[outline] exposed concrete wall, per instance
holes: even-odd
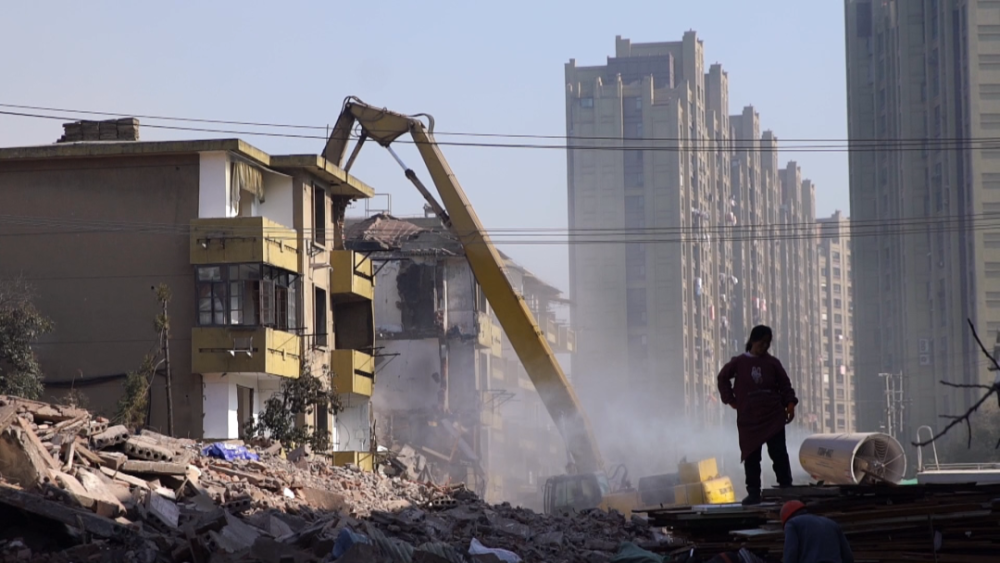
[[[376,326],[376,331],[380,333],[398,333],[403,331],[400,296],[398,291],[397,278],[402,264],[397,261],[384,263],[376,277],[376,287],[374,301],[374,315]]]
[[[176,433],[181,436],[200,436],[202,425],[201,378],[190,373],[190,330],[194,323],[195,299],[186,225],[199,214],[199,156],[178,156],[76,159],[29,162],[0,162],[0,207],[5,215],[22,217],[28,224],[0,223],[0,276],[25,275],[37,288],[37,307],[54,321],[54,332],[43,337],[37,349],[48,382],[78,382],[74,385],[89,397],[91,408],[110,415],[121,393],[121,378],[96,386],[87,384],[89,378],[122,374],[137,368],[157,339],[151,325],[158,308],[151,287],[166,282],[173,291],[171,365],[173,374]],[[154,382],[152,424],[165,429],[163,380]],[[175,229],[144,232],[137,225],[177,225]],[[66,389],[52,389],[49,397],[60,397]],[[46,223],[32,222],[32,218],[44,219]],[[122,228],[121,223],[137,226]]]
[[[399,354],[383,365],[378,374],[377,389],[373,395],[372,400],[376,413],[383,414],[394,412],[433,409],[438,406],[441,376],[440,348],[438,338],[427,338],[416,340],[390,340],[379,342],[383,347],[382,354],[388,355]]]
[[[344,406],[344,410],[337,414],[335,424],[333,436],[334,440],[334,450],[339,451],[368,451],[370,447],[369,422],[369,412],[371,403],[368,399],[361,401],[347,401]]]
[[[225,151],[200,153],[199,192],[198,218],[219,218],[235,216],[229,190],[229,157]]]
[[[476,291],[471,290],[476,287],[474,275],[464,258],[460,260],[448,260],[444,266],[444,280],[448,287],[454,289],[447,292],[448,330],[456,326],[462,335],[476,335]]]
[[[264,172],[263,179],[265,201],[260,203],[257,211],[259,215],[267,218],[287,227],[294,226],[293,182],[292,177],[272,172]]]

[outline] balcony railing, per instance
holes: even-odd
[[[192,331],[192,371],[201,374],[222,373],[260,374],[291,378],[298,378],[301,367],[301,339],[297,335],[266,327],[194,327]]]
[[[331,367],[334,373],[334,384],[338,394],[344,395],[351,394],[366,397],[371,397],[372,393],[375,375],[373,357],[360,351],[352,350],[333,350],[331,354]]]
[[[365,472],[372,472],[374,469],[374,458],[373,454],[369,452],[353,451],[335,451],[328,454],[335,466],[345,466],[349,464],[353,464]]]
[[[223,218],[195,219],[191,221],[190,260],[192,265],[215,264],[263,263],[296,273],[301,273],[301,264],[297,233],[293,230],[263,217],[235,217]]]

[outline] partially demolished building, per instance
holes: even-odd
[[[372,260],[375,265],[376,366],[379,371],[379,390],[373,397],[378,442],[396,452],[411,473],[436,482],[463,481],[489,501],[505,500],[533,507],[540,503],[539,486],[546,476],[564,472],[566,457],[562,440],[492,312],[464,256],[461,245],[434,217],[399,219],[387,214],[377,214],[367,219],[348,223],[345,245]],[[524,297],[556,353],[570,354],[574,346],[573,332],[556,321],[552,308],[561,301],[559,290],[543,282],[505,256],[508,278]]]

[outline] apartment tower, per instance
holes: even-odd
[[[1000,233],[988,228],[983,215],[1000,211],[1000,149],[953,141],[994,137],[1000,122],[1000,3],[957,0],[899,1],[846,0],[845,4],[848,99],[850,151],[850,181],[855,299],[858,305],[855,318],[858,424],[860,430],[876,430],[886,425],[885,378],[879,374],[902,375],[903,395],[890,401],[904,412],[901,441],[909,442],[920,425],[941,426],[941,415],[961,413],[977,398],[978,390],[945,388],[939,380],[968,384],[992,380],[965,320],[971,319],[984,341],[991,342],[1000,326]],[[909,142],[905,149],[894,148],[893,140]]]
[[[822,337],[822,363],[823,431],[834,433],[853,432],[856,426],[854,383],[853,292],[849,222],[838,209],[831,217],[818,219],[820,237],[818,246],[820,291],[820,313]]]
[[[727,359],[740,352],[753,323],[768,323],[776,329],[775,352],[785,355],[807,337],[798,330],[785,330],[780,313],[785,294],[776,290],[784,264],[773,241],[752,236],[750,226],[789,220],[814,222],[812,200],[781,213],[783,198],[777,158],[777,139],[769,132],[761,133],[758,114],[750,106],[737,116],[728,115],[728,76],[718,64],[705,67],[702,41],[690,30],[677,42],[637,43],[617,37],[615,55],[599,66],[578,66],[573,59],[566,65],[568,158],[568,222],[575,241],[569,247],[572,320],[578,343],[573,369],[575,384],[608,447],[641,445],[648,438],[634,430],[635,419],[622,413],[641,413],[647,424],[683,420],[700,425],[720,423],[728,413],[719,402],[715,376]],[[799,176],[789,180],[790,201],[801,202],[803,195]],[[808,269],[806,254],[796,250],[796,267]],[[797,291],[803,276],[786,282]],[[796,371],[796,377],[813,377],[815,371]]]

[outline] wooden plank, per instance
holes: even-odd
[[[17,413],[17,405],[9,404],[0,408],[0,433],[7,429],[8,426],[13,423]]]
[[[53,472],[54,479],[61,489],[79,506],[93,511],[95,500],[74,476],[63,472]]]
[[[88,461],[88,462],[96,467],[102,464],[102,458],[89,449],[83,439],[75,439],[75,450],[80,457]]]
[[[81,528],[85,531],[101,538],[121,540],[130,540],[141,539],[137,530],[120,524],[113,520],[101,517],[95,514],[66,506],[0,483],[0,503],[27,512],[46,518],[57,521],[72,527]]]
[[[62,471],[69,471],[72,469],[75,450],[76,441],[71,441],[64,445],[65,461],[62,467]]]
[[[113,479],[116,479],[126,484],[138,487],[145,490],[151,490],[148,482],[136,477],[117,471],[108,467],[101,467],[100,470],[103,474]]]
[[[30,424],[23,419],[17,418],[17,422],[24,433],[26,439],[24,445],[36,450],[39,457],[47,466],[49,470],[58,470],[61,468],[59,463],[52,457],[45,446],[32,429]]]
[[[83,425],[89,421],[89,415],[83,415],[67,420],[58,423],[53,426],[40,435],[40,438],[47,440],[59,434],[76,434]]]

